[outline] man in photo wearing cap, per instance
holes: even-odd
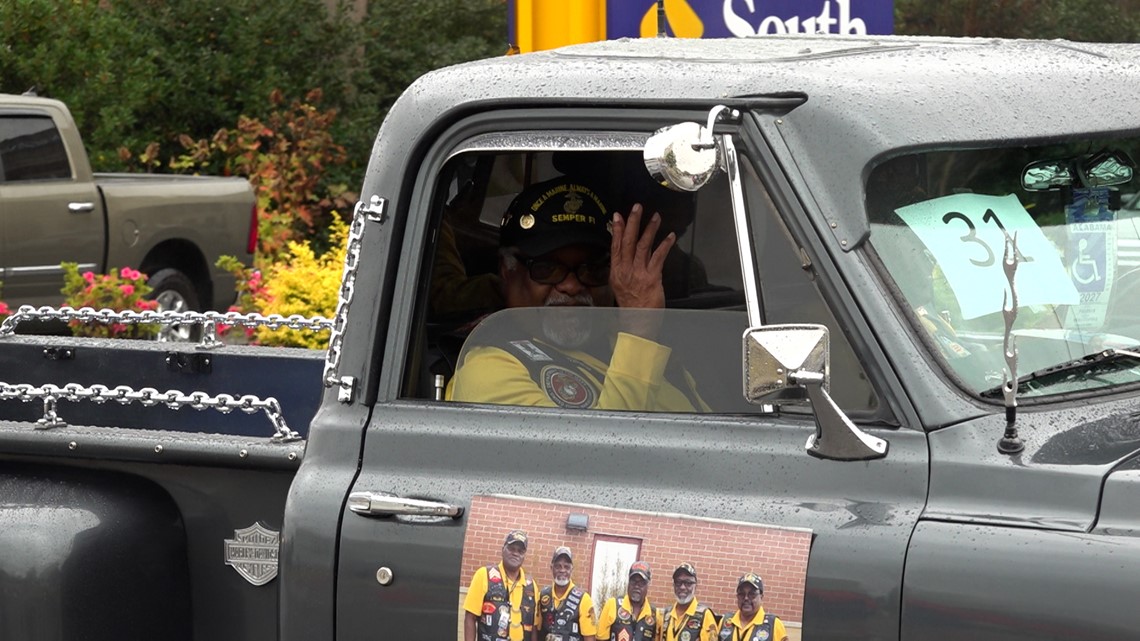
[[[620,601],[615,597],[608,598],[599,614],[597,641],[658,641],[661,625],[659,614],[651,605],[647,597],[648,587],[651,577],[650,567],[645,561],[636,561],[630,568],[626,594]]]
[[[654,341],[661,324],[660,311],[665,305],[661,266],[677,237],[670,232],[655,249],[652,245],[661,220],[656,213],[641,233],[642,207],[634,206],[628,218],[608,210],[601,197],[585,184],[565,176],[526,187],[510,204],[500,225],[500,274],[507,308],[544,308],[541,331],[518,328],[518,335],[507,336],[491,345],[467,348],[446,395],[452,400],[511,405],[691,412],[708,409],[693,388],[691,378],[682,373],[665,374],[671,349]],[[592,315],[574,309],[610,303],[610,298],[622,310],[615,344],[604,341],[606,353],[600,358],[588,352],[593,337]]]
[[[784,624],[779,618],[765,612],[762,606],[763,588],[763,581],[757,574],[750,572],[739,579],[736,594],[738,609],[731,617],[725,617],[719,631],[719,641],[787,641],[788,637]]]
[[[527,549],[527,534],[521,530],[513,530],[507,534],[502,549],[502,561],[498,564],[479,568],[472,577],[464,602],[464,641],[532,641],[533,625],[536,614],[536,597],[534,583],[526,575],[522,567]]]
[[[663,618],[663,641],[715,641],[717,634],[716,614],[708,607],[699,603],[695,597],[695,593],[698,581],[695,567],[690,563],[682,563],[673,572],[673,590],[677,600],[675,606],[666,612]]]
[[[594,641],[597,630],[592,600],[588,592],[577,586],[572,582],[573,560],[572,550],[568,547],[560,546],[554,552],[551,564],[553,585],[543,588],[540,594],[538,612],[539,618],[535,625],[535,634],[534,641]]]

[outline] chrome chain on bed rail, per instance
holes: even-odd
[[[56,412],[56,402],[61,399],[71,401],[89,400],[98,404],[113,401],[124,405],[136,402],[148,407],[162,404],[173,409],[188,407],[198,410],[213,409],[223,413],[239,410],[248,414],[264,412],[274,427],[275,433],[270,440],[277,442],[291,442],[300,440],[301,436],[286,424],[279,402],[273,397],[263,399],[252,395],[237,397],[226,394],[212,396],[200,391],[186,393],[175,390],[161,392],[153,388],[134,389],[128,386],[117,386],[113,388],[98,384],[87,387],[74,383],[61,386],[46,384],[38,386],[30,384],[15,384],[0,382],[0,400],[12,399],[27,402],[43,399],[44,403],[44,416],[36,422],[42,429],[66,425]]]
[[[77,309],[70,307],[55,308],[46,306],[38,308],[25,304],[0,324],[0,337],[12,335],[20,322],[31,320],[97,322],[107,324],[115,323],[129,325],[152,324],[166,325],[181,324],[201,325],[204,329],[198,348],[210,348],[222,345],[217,339],[218,325],[253,328],[263,326],[273,329],[288,328],[297,330],[328,331],[333,330],[333,321],[323,317],[306,317],[299,315],[283,316],[279,314],[262,315],[255,313],[225,312],[208,311],[204,312],[182,312],[146,310],[142,311],[83,308]]]
[[[355,283],[360,261],[360,253],[365,222],[383,223],[386,216],[387,200],[378,196],[373,195],[367,204],[363,200],[356,203],[348,235],[344,266],[336,311],[334,315],[323,374],[323,380],[326,387],[339,386],[338,400],[345,403],[351,402],[356,382],[354,377],[348,376],[340,377],[338,373],[347,316],[355,291]]]
[[[278,314],[263,315],[255,313],[221,312],[209,311],[205,312],[141,311],[61,307],[62,308],[22,306],[0,324],[0,338],[14,334],[18,323],[30,320],[52,320],[131,324],[191,324],[204,326],[203,336],[197,347],[203,350],[223,345],[217,338],[218,325],[239,326],[250,328],[261,326],[278,329],[283,327],[296,330],[329,331],[330,336],[322,378],[325,387],[339,386],[338,400],[350,403],[356,382],[354,377],[338,375],[347,316],[354,294],[365,222],[383,222],[386,216],[387,200],[373,195],[367,204],[363,201],[357,201],[348,235],[345,259],[336,311],[333,319],[318,317],[307,318],[300,315],[283,316]]]

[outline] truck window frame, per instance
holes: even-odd
[[[409,216],[402,242],[402,256],[419,256],[414,265],[407,263],[398,271],[392,320],[380,369],[381,386],[377,396],[399,402],[434,403],[422,393],[412,395],[407,391],[416,389],[421,365],[425,311],[429,282],[425,277],[430,272],[445,195],[438,182],[445,163],[460,152],[496,147],[485,142],[495,138],[500,141],[536,133],[551,138],[556,134],[567,134],[561,140],[574,136],[601,141],[616,134],[644,138],[659,127],[685,120],[697,119],[692,111],[660,111],[634,112],[627,110],[594,110],[548,109],[536,114],[536,110],[500,112],[478,115],[455,125],[435,142],[416,169],[409,204],[410,208],[428,207],[432,216]],[[870,412],[851,412],[853,420],[881,425],[898,425],[888,403],[880,402]],[[744,145],[749,150],[742,162],[752,163],[773,162],[770,152],[766,157]],[[748,420],[767,415],[758,408],[752,414],[712,414],[720,418]],[[765,181],[776,168],[756,172],[762,187],[772,190]],[[773,193],[768,196],[778,205],[773,214],[780,220],[779,204],[787,198]],[[788,416],[810,416],[810,408],[787,412]],[[598,142],[590,147],[572,147],[583,150],[599,150],[609,148]],[[482,144],[470,144],[481,135],[486,135]],[[882,392],[871,381],[874,391],[882,399]],[[589,410],[593,413],[615,414],[606,410]],[[842,333],[836,332],[838,340],[846,340]],[[529,408],[548,412],[550,408]]]

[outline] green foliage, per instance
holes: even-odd
[[[210,139],[192,140],[188,135],[180,138],[187,152],[170,162],[174,170],[246,176],[249,180],[256,195],[259,220],[259,268],[277,260],[289,242],[308,235],[335,206],[347,204],[341,198],[347,190],[346,185],[320,185],[325,169],[345,162],[345,149],[333,141],[329,129],[336,118],[335,110],[321,111],[318,107],[323,95],[319,89],[308,92],[305,102],[294,102],[286,107],[281,92],[271,92],[270,100],[275,109],[263,120],[241,116],[235,129],[219,129]]]
[[[40,95],[60,99],[66,103],[79,124],[95,166],[114,165],[117,161],[115,151],[121,144],[134,145],[158,138],[161,123],[140,119],[139,114],[160,95],[162,83],[157,62],[161,54],[148,38],[139,37],[139,25],[130,14],[92,0],[5,0],[0,6],[0,91],[19,94],[33,88]]]
[[[35,85],[39,94],[63,100],[73,112],[96,170],[152,169],[161,164],[138,161],[148,143],[159,144],[149,156],[168,158],[178,152],[178,135],[204,138],[223,126],[233,125],[241,115],[263,119],[273,107],[265,99],[275,88],[287,96],[300,97],[318,86],[326,90],[339,107],[349,98],[350,55],[359,42],[359,28],[338,9],[331,14],[322,0],[11,0],[0,3],[0,90],[19,94]],[[120,157],[120,147],[131,152]]]
[[[928,0],[895,0],[895,33],[906,35],[968,36],[1014,38],[1068,39],[1076,41],[1135,42],[1140,35],[1140,23],[1135,16],[1140,3],[1135,0],[941,0],[935,3]]]
[[[286,96],[298,97],[319,86],[333,96],[343,96],[348,76],[345,43],[352,45],[354,25],[348,20],[340,19],[339,8],[331,16],[323,0],[113,0],[117,6],[134,16],[142,37],[159,44],[161,55],[155,60],[162,81],[158,98],[137,114],[140,120],[161,123],[163,135],[159,142],[171,153],[173,140],[180,134],[202,137],[245,116],[256,118],[265,117],[274,106],[264,100],[275,89]]]
[[[369,88],[385,111],[414,79],[431,70],[467,61],[501,55],[507,51],[507,9],[505,0],[371,0],[365,25],[366,41],[365,62],[371,84]]]
[[[65,296],[64,305],[78,309],[83,308],[141,311],[157,309],[157,302],[145,298],[152,290],[147,284],[148,276],[129,267],[113,269],[108,274],[99,275],[87,270],[81,274],[76,263],[65,262],[60,264],[64,274],[64,285],[60,292]],[[157,327],[152,325],[131,325],[115,323],[86,323],[76,320],[68,323],[76,336],[89,336],[109,338],[151,338],[157,333]]]

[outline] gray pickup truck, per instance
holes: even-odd
[[[178,311],[223,309],[235,299],[233,276],[213,265],[220,255],[232,255],[249,264],[257,241],[253,191],[245,179],[166,175],[93,173],[82,140],[68,109],[59,101],[36,97],[0,94],[0,210],[4,211],[0,232],[0,279],[3,299],[11,306],[60,304],[63,280],[60,262],[78,262],[81,271],[103,272],[128,265],[148,274],[160,308]]]
[[[354,217],[328,352],[12,336],[13,316],[0,333],[0,639],[161,639],[571,641],[591,635],[542,601],[554,564],[573,558],[571,577],[598,609],[598,641],[657,638],[650,615],[634,626],[624,595],[631,572],[647,587],[643,613],[674,609],[674,568],[695,567],[698,602],[715,612],[719,639],[1025,640],[1089,638],[1140,639],[1136,570],[1140,553],[1140,272],[1118,251],[1140,140],[1133,110],[1140,84],[1139,45],[919,38],[767,37],[736,40],[623,40],[490,60],[431,72],[407,89],[380,128]],[[662,267],[665,309],[644,313],[606,305],[606,287],[596,289],[595,307],[504,307],[502,281],[600,278],[596,263],[552,265],[545,256],[502,256],[500,225],[539,225],[552,198],[561,221],[580,222],[596,208],[626,214],[639,202],[678,238]],[[518,193],[561,179],[528,210],[511,208]],[[526,581],[510,576],[520,557],[538,609],[528,609]],[[657,329],[652,337],[631,334],[630,320]],[[705,641],[685,627],[662,638]],[[218,322],[201,313],[177,321]]]

